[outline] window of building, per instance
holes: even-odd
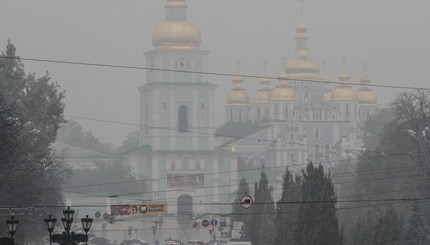
[[[163,102],[162,107],[163,111],[166,111],[167,109],[167,103],[165,102]]]
[[[200,163],[200,161],[196,161],[196,169],[200,169],[201,168]]]
[[[320,133],[319,128],[315,128],[315,132],[314,130],[315,135],[315,139],[319,139],[320,137]]]
[[[203,102],[201,102],[201,110],[205,110],[205,103]]]
[[[239,109],[239,121],[242,121],[242,109]]]
[[[286,104],[284,112],[284,119],[288,119],[288,107]]]
[[[173,161],[171,161],[170,165],[170,169],[173,170],[175,170],[175,162]]]
[[[183,105],[181,105],[178,110],[178,131],[183,132],[187,132],[189,131],[188,114],[188,110],[187,106]]]
[[[189,161],[185,159],[182,161],[182,169],[189,169]]]
[[[274,107],[274,119],[278,119],[278,104],[275,104]]]

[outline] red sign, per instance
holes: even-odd
[[[252,197],[249,195],[244,195],[240,200],[240,204],[244,209],[248,209],[252,207],[253,203],[254,202]]]
[[[202,222],[202,226],[205,227],[207,227],[209,225],[209,221],[207,220],[203,220]]]

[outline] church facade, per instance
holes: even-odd
[[[232,148],[239,153],[240,169],[248,169],[264,167],[282,172],[287,167],[300,169],[310,161],[330,167],[343,159],[351,158],[355,151],[363,150],[361,129],[367,117],[375,112],[377,105],[377,99],[375,94],[369,86],[371,82],[366,73],[360,81],[362,85],[358,92],[349,83],[350,77],[344,66],[334,87],[324,74],[321,75],[318,63],[311,58],[307,46],[307,27],[301,19],[296,28],[296,47],[295,56],[285,64],[278,79],[278,84],[271,87],[271,81],[265,74],[260,81],[261,86],[251,100],[249,95],[243,86],[244,78],[239,75],[232,79],[234,86],[228,94],[225,110],[226,123],[217,129],[216,134],[218,139],[226,148]],[[249,131],[240,132],[240,128],[248,127]]]
[[[310,161],[329,167],[338,161],[352,156],[354,150],[362,150],[361,128],[367,116],[373,114],[377,107],[377,95],[369,88],[370,80],[365,73],[361,81],[362,87],[356,91],[349,83],[350,77],[345,68],[341,72],[334,87],[321,71],[318,63],[311,58],[307,46],[307,27],[301,20],[296,29],[296,52],[294,57],[286,63],[280,74],[276,85],[272,86],[272,82],[266,75],[262,76],[260,90],[251,98],[243,86],[244,78],[238,74],[232,79],[234,86],[228,95],[225,107],[225,124],[215,129],[214,118],[214,96],[216,85],[210,82],[207,75],[209,51],[200,49],[201,37],[199,29],[187,19],[185,0],[166,0],[166,19],[154,28],[152,40],[154,49],[145,53],[147,66],[146,82],[140,87],[140,148],[128,154],[128,161],[145,181],[146,189],[143,194],[143,202],[167,203],[167,216],[173,217],[181,227],[177,234],[192,234],[191,217],[195,214],[229,213],[235,196],[239,179],[246,174],[246,170],[255,169],[260,172],[262,167],[274,170],[280,177],[287,166],[300,169]]]

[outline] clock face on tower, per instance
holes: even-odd
[[[179,70],[183,71],[186,70],[190,70],[190,60],[188,59],[182,58],[178,58],[176,62],[176,69]]]

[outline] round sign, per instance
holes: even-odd
[[[202,226],[205,227],[207,227],[209,225],[209,221],[207,220],[203,220],[202,222]]]
[[[211,220],[211,225],[213,226],[217,226],[218,222],[216,219],[212,219],[214,220]]]
[[[244,209],[248,209],[252,207],[254,201],[253,200],[251,196],[249,195],[244,195],[240,200],[240,204]]]
[[[197,222],[193,222],[193,225],[192,223],[193,228],[197,228],[198,224]]]

